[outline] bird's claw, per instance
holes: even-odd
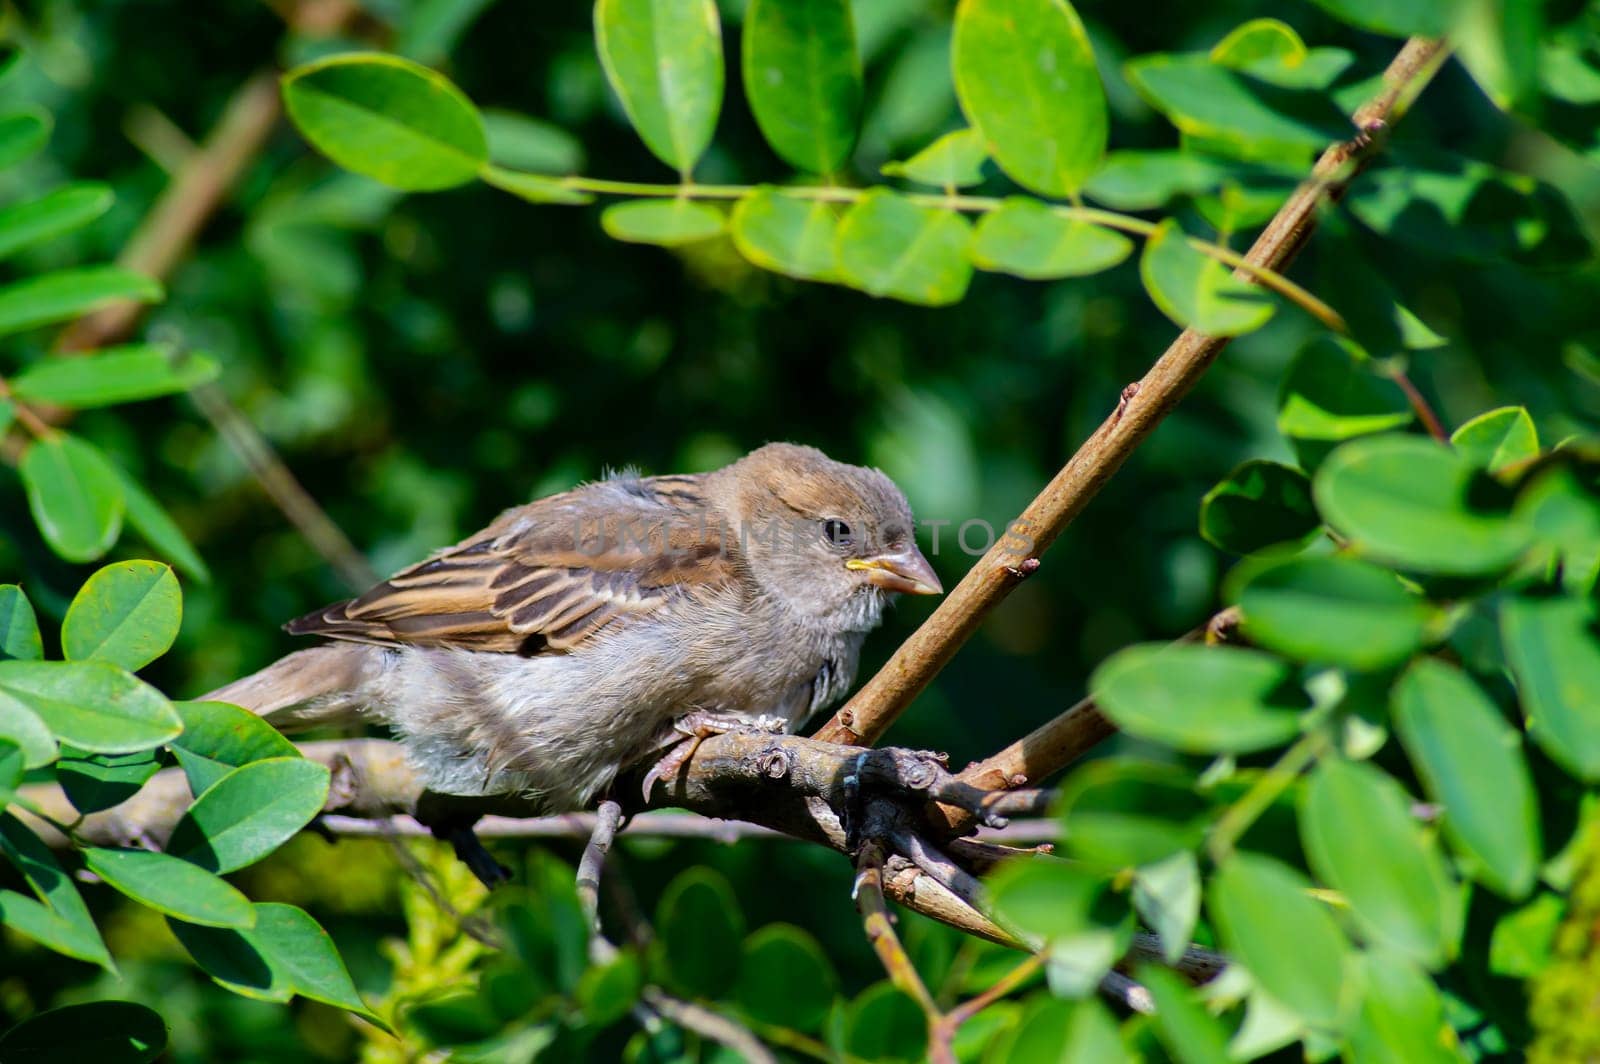
[[[788,724],[784,718],[766,714],[753,717],[696,710],[672,721],[669,734],[680,736],[643,777],[642,790],[644,801],[649,802],[655,783],[675,777],[694,755],[705,740],[720,734],[741,733],[783,734]]]

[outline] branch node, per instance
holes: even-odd
[[[1005,571],[1018,581],[1024,580],[1033,575],[1039,570],[1041,563],[1040,559],[1036,557],[1029,557],[1014,566],[1005,566]]]

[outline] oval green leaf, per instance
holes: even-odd
[[[979,268],[1013,274],[1027,279],[1042,280],[1094,274],[1117,265],[1130,254],[1134,245],[1128,238],[1112,230],[1061,215],[1039,201],[1020,197],[1008,198],[998,210],[982,215],[977,224],[971,256]]]
[[[25,767],[31,769],[50,763],[58,757],[57,741],[45,722],[24,703],[0,690],[0,739],[12,743],[22,751]]]
[[[1064,0],[962,0],[956,11],[952,59],[957,95],[970,124],[980,131],[997,166],[1024,187],[1049,197],[1074,196],[1103,160],[1108,130],[1106,102],[1089,39],[1073,6]]]
[[[698,996],[714,997],[730,990],[737,975],[737,966],[729,963],[725,944],[743,940],[744,920],[738,901],[727,881],[711,868],[699,867],[684,871],[668,885],[659,904],[656,924],[665,950],[666,965],[671,984],[682,992]]]
[[[1294,360],[1284,378],[1278,398],[1277,428],[1286,436],[1302,439],[1339,441],[1405,427],[1414,417],[1412,410],[1398,384],[1375,375],[1345,347],[1331,340],[1320,340],[1307,345]]]
[[[182,392],[217,378],[221,368],[215,360],[191,353],[176,357],[163,347],[152,345],[132,345],[107,349],[86,357],[48,359],[32,364],[12,380],[13,391],[26,400],[84,409],[142,400]]]
[[[116,470],[95,447],[71,435],[59,434],[33,442],[23,454],[19,469],[34,520],[52,551],[71,562],[89,562],[103,555],[117,540],[126,506]]]
[[[1202,840],[1209,804],[1197,791],[1192,773],[1176,766],[1123,758],[1106,758],[1081,767],[1065,782],[1059,803],[1064,845],[1070,856],[1102,866],[1122,868],[1151,863],[1196,846]]]
[[[1253,459],[1239,466],[1205,495],[1200,506],[1199,527],[1202,538],[1222,550],[1244,555],[1280,546],[1298,548],[1320,529],[1320,521],[1312,504],[1310,479],[1298,469],[1268,460]]]
[[[1137,737],[1169,745],[1188,753],[1243,753],[1279,745],[1298,733],[1300,714],[1311,705],[1286,662],[1264,653],[1241,649],[1187,645],[1146,644],[1125,648],[1102,664],[1091,677],[1090,689],[1102,710],[1121,728]]]
[[[742,69],[746,95],[760,131],[777,154],[792,165],[810,173],[830,175],[846,161],[855,143],[862,98],[862,78],[850,0],[751,0],[745,13],[742,41]]]
[[[1315,768],[1299,798],[1300,833],[1310,865],[1320,881],[1341,893],[1362,933],[1435,970],[1454,957],[1462,928],[1461,893],[1438,846],[1411,813],[1413,801],[1393,778],[1367,763],[1352,763],[1328,756]]]
[[[1337,18],[1353,26],[1395,36],[1440,36],[1452,28],[1463,6],[1460,0],[1313,0],[1321,7]]]
[[[0,852],[22,875],[41,901],[10,891],[0,891],[0,921],[66,955],[97,964],[114,974],[116,969],[87,907],[72,880],[67,876],[48,847],[25,825],[13,815],[0,812]]]
[[[730,235],[737,250],[749,261],[762,268],[796,278],[812,280],[836,280],[834,245],[839,216],[837,206],[816,200],[791,196],[770,188],[760,188],[735,203],[729,222]]]
[[[736,991],[740,1005],[750,1017],[760,1022],[806,1032],[817,1030],[826,1018],[838,992],[838,979],[830,962],[814,938],[804,930],[787,924],[773,924],[762,928],[746,939],[742,950]]]
[[[283,78],[283,96],[289,116],[312,145],[341,166],[399,189],[422,191],[443,189],[470,182],[489,161],[487,139],[482,120],[471,101],[444,76],[408,60],[379,53],[355,53],[334,56],[294,68]]]
[[[66,613],[61,634],[64,656],[69,660],[98,660],[135,672],[164,654],[176,639],[182,616],[182,595],[171,567],[142,559],[111,564],[93,573],[75,596]]]
[[[1238,594],[1245,632],[1253,643],[1298,660],[1342,665],[1362,671],[1380,669],[1405,660],[1423,645],[1433,613],[1427,602],[1407,590],[1392,572],[1351,558],[1320,556],[1290,559],[1252,572]]]
[[[725,219],[721,211],[709,205],[685,199],[630,200],[610,206],[601,215],[602,228],[612,238],[629,242],[669,246],[678,246],[712,238],[724,231]]]
[[[1579,598],[1514,598],[1501,606],[1500,619],[1504,648],[1517,682],[1529,733],[1551,758],[1585,783],[1600,781],[1600,640],[1592,607]]]
[[[35,612],[25,593],[17,584],[0,584],[0,660],[38,660],[43,658],[43,646]]]
[[[1536,458],[1539,453],[1539,442],[1536,428],[1527,410],[1521,407],[1505,407],[1484,413],[1461,425],[1451,436],[1451,442],[1457,451],[1476,466],[1497,472],[1509,466]]]
[[[1446,1017],[1444,1003],[1433,980],[1409,960],[1388,950],[1371,950],[1362,956],[1360,977],[1354,981],[1364,988],[1359,1013],[1346,1034],[1346,1059],[1352,1064],[1459,1064],[1465,1057],[1458,1044],[1455,1030]]]
[[[1161,311],[1179,325],[1212,336],[1238,336],[1258,328],[1271,318],[1275,309],[1270,292],[1233,276],[1232,271],[1189,245],[1188,237],[1172,219],[1166,219],[1147,238],[1140,262],[1141,278],[1152,299]]]
[[[132,797],[162,767],[154,749],[128,754],[92,754],[68,747],[57,762],[56,775],[58,782],[75,809],[81,813],[88,814],[110,808]]]
[[[714,0],[598,0],[593,11],[596,46],[608,81],[619,97],[631,123],[652,152],[666,164],[687,177],[711,141],[721,105],[723,90],[723,63],[719,14]]]
[[[923,184],[946,189],[966,187],[979,184],[984,180],[982,166],[988,156],[981,134],[976,130],[964,129],[945,134],[904,162],[890,162],[880,168],[885,176],[901,177]]]
[[[204,791],[175,827],[167,850],[210,871],[227,873],[258,861],[289,839],[321,812],[326,801],[330,775],[325,765],[300,757],[258,760],[233,770]]]
[[[183,722],[183,732],[169,744],[186,774],[193,795],[197,797],[235,768],[268,758],[299,757],[300,753],[293,743],[255,714],[229,703],[188,701],[173,703]]]
[[[1184,1064],[1229,1064],[1233,1060],[1228,1051],[1228,1036],[1220,1021],[1208,1012],[1195,993],[1192,985],[1170,970],[1147,964],[1136,969],[1136,979],[1148,989],[1155,1005],[1151,1023],[1158,1037],[1173,1059]]]
[[[0,1035],[0,1058],[12,1064],[50,1064],[66,1060],[94,1061],[98,1064],[146,1064],[160,1058],[168,1045],[168,1028],[160,1015],[146,1006],[126,1001],[97,1001],[54,1008],[31,1017]]]
[[[957,303],[965,293],[973,271],[969,253],[971,227],[964,217],[953,211],[918,206],[902,195],[876,188],[848,211],[838,225],[834,243],[834,255],[840,275],[848,283],[875,296],[886,296],[931,307]]]
[[[1345,989],[1351,986],[1346,969],[1353,955],[1350,944],[1325,906],[1307,894],[1312,885],[1298,873],[1272,858],[1237,852],[1224,861],[1211,881],[1206,905],[1228,952],[1248,970],[1260,987],[1315,1028],[1336,1029],[1346,1008]]]
[[[254,925],[256,917],[250,901],[235,888],[209,871],[171,855],[142,850],[116,850],[85,846],[81,851],[86,867],[123,894],[157,911],[187,922],[209,926],[247,928]]]
[[[1458,576],[1473,576],[1498,572],[1515,563],[1529,543],[1529,530],[1511,517],[1509,494],[1444,445],[1418,436],[1386,435],[1356,440],[1342,446],[1329,456],[1314,477],[1313,496],[1325,520],[1358,550],[1378,560],[1412,570]]]
[[[0,209],[0,258],[7,257],[22,249],[80,228],[104,214],[111,206],[114,198],[111,189],[104,184],[84,182],[65,185],[35,198]]]
[[[88,751],[114,754],[131,753],[157,746],[179,735],[183,724],[171,704],[160,692],[120,669],[103,662],[42,662],[0,661],[0,692],[21,702],[39,716],[61,740]]]
[[[1423,658],[1408,670],[1393,692],[1393,720],[1397,732],[1430,798],[1443,807],[1443,830],[1455,849],[1471,859],[1473,875],[1509,898],[1523,897],[1533,886],[1540,858],[1539,817],[1531,778],[1517,732],[1509,726],[1489,698],[1463,671],[1439,661]]]
[[[1003,1059],[1020,1064],[1076,1064],[1080,1062],[1115,1064],[1129,1059],[1116,1022],[1105,1006],[1093,998],[1073,1002],[1047,999],[1040,1001],[1024,1016]]]
[[[162,299],[163,289],[155,280],[119,266],[103,265],[64,269],[0,286],[0,335],[14,333],[79,317],[108,303],[124,300],[152,302]]]
[[[844,1018],[844,1047],[849,1056],[865,1060],[883,1062],[916,1062],[924,1059],[927,1036],[927,1023],[922,1009],[906,994],[888,982],[884,981],[868,986],[849,1006]]]

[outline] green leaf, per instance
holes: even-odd
[[[242,929],[200,926],[172,920],[168,924],[195,962],[223,987],[248,997],[281,1002],[295,994],[355,1013],[388,1030],[387,1025],[367,1008],[329,936],[311,916],[295,906],[278,903],[255,903],[255,926]]]
[[[34,610],[25,593],[17,584],[0,584],[0,659],[38,660],[43,658],[42,640]]]
[[[177,525],[154,497],[127,472],[113,464],[122,493],[126,523],[155,548],[196,581],[207,584],[210,579],[209,569]]]
[[[1539,816],[1528,766],[1522,753],[1519,734],[1507,724],[1494,704],[1465,673],[1438,660],[1422,659],[1411,667],[1393,691],[1393,720],[1397,732],[1431,800],[1443,806],[1443,828],[1453,847],[1474,861],[1473,875],[1501,894],[1518,899],[1532,889],[1540,860]]]
[[[161,1058],[168,1045],[168,1028],[159,1014],[143,1005],[126,1001],[97,1001],[54,1008],[37,1014],[0,1035],[0,1058],[11,1064],[50,1064],[66,1060],[94,1061],[98,1064],[145,1064]]]
[[[289,839],[321,812],[326,800],[330,774],[325,766],[300,756],[255,761],[233,770],[203,792],[175,826],[167,850],[214,872],[231,872],[263,858]]]
[[[1463,424],[1451,436],[1451,442],[1459,453],[1477,466],[1496,473],[1508,466],[1534,458],[1540,453],[1536,428],[1526,409],[1521,407],[1504,407],[1482,414]]]
[[[1253,164],[1170,149],[1155,150],[1121,150],[1110,152],[1103,166],[1089,179],[1084,191],[1091,198],[1117,210],[1132,211],[1153,210],[1165,207],[1179,196],[1192,196],[1217,190],[1228,180],[1240,180],[1253,187],[1259,185],[1286,195],[1293,186],[1298,174],[1290,168]]]
[[[53,358],[34,363],[12,379],[13,392],[25,400],[82,409],[114,405],[186,391],[218,377],[221,369],[215,360],[190,353],[175,359],[170,351],[158,345],[133,345],[107,349],[85,357]]]
[[[1314,770],[1298,801],[1301,836],[1310,865],[1320,880],[1341,893],[1362,933],[1435,970],[1454,957],[1462,926],[1461,893],[1433,839],[1411,814],[1412,800],[1394,779],[1369,764],[1345,762],[1328,756]]]
[[[1510,516],[1510,494],[1441,443],[1417,436],[1383,435],[1348,442],[1330,455],[1314,477],[1313,496],[1324,519],[1358,551],[1374,559],[1406,569],[1456,576],[1485,575],[1503,570],[1515,563],[1529,544],[1529,530]]]
[[[87,868],[123,894],[157,911],[186,922],[210,926],[248,928],[255,924],[255,913],[249,900],[231,885],[199,866],[171,855],[142,850],[116,850],[85,846],[81,852]]]
[[[19,871],[43,904],[14,892],[0,892],[0,922],[66,955],[97,964],[114,973],[115,967],[85,903],[72,881],[62,869],[49,849],[31,830],[13,815],[0,812],[0,851]]]
[[[1136,910],[1147,926],[1155,931],[1161,943],[1163,956],[1169,964],[1176,964],[1191,943],[1201,904],[1201,887],[1198,863],[1193,853],[1186,850],[1177,852],[1157,862],[1140,867],[1135,874],[1132,898]]]
[[[120,300],[154,302],[162,299],[163,289],[157,281],[119,266],[102,265],[65,269],[0,285],[0,335],[14,333],[79,317],[108,303]]]
[[[1101,925],[1095,909],[1110,889],[1107,878],[1087,864],[1041,856],[1004,863],[990,878],[992,911],[1001,924],[1026,936],[1057,941],[1075,938]]]
[[[104,214],[112,205],[114,197],[110,188],[104,184],[84,182],[65,185],[40,196],[0,209],[0,258],[7,257],[22,249],[80,228]]]
[[[235,768],[266,759],[302,756],[293,743],[255,714],[228,703],[190,701],[173,703],[183,723],[183,732],[169,744],[186,774],[192,794],[197,797]]]
[[[532,203],[543,204],[581,205],[592,202],[594,197],[587,193],[574,190],[563,184],[561,179],[510,170],[490,164],[479,174],[484,182]]]
[[[1046,999],[1029,1011],[1020,1023],[1004,1059],[1017,1064],[1076,1064],[1080,1062],[1111,1064],[1129,1059],[1115,1020],[1103,1004],[1091,998],[1074,1002]]]
[[[833,245],[839,275],[848,283],[875,296],[886,296],[935,307],[958,302],[965,294],[973,269],[968,255],[971,227],[964,217],[953,211],[921,207],[903,196],[881,188],[871,191],[840,220]]]
[[[481,113],[485,126],[491,160],[500,166],[540,174],[578,174],[584,167],[584,150],[577,138],[556,125],[512,111],[485,108]]]
[[[593,13],[596,44],[605,74],[635,129],[655,156],[682,174],[688,175],[711,142],[723,96],[723,63],[719,14],[714,0],[597,0]]]
[[[1277,18],[1257,18],[1238,26],[1210,50],[1209,57],[1213,63],[1242,72],[1283,88],[1328,89],[1355,58],[1350,52],[1330,48],[1308,49],[1294,29]]]
[[[1236,597],[1243,614],[1244,631],[1252,643],[1298,660],[1341,665],[1360,670],[1377,670],[1403,661],[1422,647],[1434,612],[1427,602],[1406,589],[1392,572],[1351,558],[1322,556],[1289,559],[1252,572]]]
[[[971,256],[978,267],[1038,280],[1087,275],[1111,268],[1127,257],[1134,245],[1128,238],[1113,230],[1062,216],[1036,200],[1018,197],[1007,199],[998,210],[984,214],[977,224]]]
[[[1112,756],[1080,767],[1063,786],[1059,806],[1065,849],[1071,856],[1101,867],[1124,868],[1156,862],[1177,852],[1194,848],[1202,839],[1209,805],[1197,791],[1194,775],[1176,766]]]
[[[880,170],[885,176],[902,177],[915,182],[940,188],[959,188],[980,184],[984,179],[982,167],[988,156],[981,134],[971,129],[963,129],[945,134],[904,162],[891,162],[883,165]]]
[[[1310,481],[1301,470],[1275,462],[1253,459],[1239,466],[1205,495],[1200,506],[1199,527],[1202,538],[1220,549],[1242,555],[1281,546],[1302,547],[1320,528],[1320,521],[1312,504]]]
[[[838,980],[831,963],[811,934],[790,924],[770,924],[751,935],[743,944],[735,990],[741,1009],[757,1022],[805,1032],[815,1031],[822,1025],[838,993]]]
[[[292,69],[283,79],[283,95],[289,116],[311,144],[341,166],[399,189],[422,191],[443,189],[470,182],[489,161],[487,139],[482,119],[470,101],[455,85],[438,73],[399,57],[375,53],[353,53],[330,57]]]
[[[0,171],[9,168],[38,152],[49,139],[51,124],[49,115],[39,109],[31,109],[0,116]]]
[[[116,471],[98,449],[74,436],[58,434],[30,443],[18,466],[34,520],[52,551],[71,562],[89,562],[103,555],[115,542],[121,529],[125,503]]]
[[[1342,997],[1349,983],[1347,967],[1352,957],[1351,946],[1326,908],[1307,894],[1312,884],[1276,859],[1236,852],[1224,861],[1211,881],[1206,904],[1226,950],[1250,972],[1258,986],[1313,1026],[1336,1029],[1349,1002]]]
[[[1432,980],[1413,963],[1398,954],[1374,950],[1361,956],[1361,977],[1352,981],[1364,988],[1360,1010],[1347,1035],[1347,1059],[1353,1064],[1457,1064],[1464,1058],[1456,1042],[1456,1035],[1445,1015],[1445,1007]]]
[[[135,559],[102,567],[84,583],[68,608],[62,627],[62,646],[66,659],[104,661],[135,672],[167,652],[177,635],[182,615],[182,597],[176,577],[168,565]]]
[[[70,920],[45,905],[14,891],[0,890],[0,923],[58,953],[101,966],[107,971],[115,974],[116,968],[98,932],[85,913],[82,923]]]
[[[1156,1007],[1150,1021],[1163,1046],[1178,1064],[1230,1064],[1227,1035],[1218,1020],[1208,1013],[1189,983],[1172,971],[1147,964],[1136,969],[1135,978],[1149,990]]]
[[[1351,125],[1324,94],[1275,86],[1260,76],[1259,70],[1236,71],[1215,62],[1205,54],[1152,54],[1129,61],[1123,70],[1131,85],[1184,134],[1216,141],[1229,146],[1256,144],[1305,151],[1349,138]]]
[[[1152,299],[1162,311],[1177,324],[1213,336],[1237,336],[1257,329],[1272,317],[1275,307],[1270,292],[1233,276],[1231,270],[1188,245],[1188,236],[1169,218],[1148,237],[1140,261],[1141,278]]]
[[[726,879],[708,867],[693,867],[680,874],[668,885],[659,904],[656,924],[665,952],[665,962],[672,987],[692,996],[716,997],[731,989],[737,974],[736,966],[729,963],[725,944],[743,940],[744,920],[738,901]]]
[[[1450,28],[1460,7],[1460,0],[1314,0],[1317,4],[1336,17],[1353,26],[1395,36],[1440,36]]]
[[[86,815],[113,807],[133,796],[162,767],[155,750],[118,755],[90,754],[70,748],[63,751],[56,769],[58,782],[75,809]]]
[[[742,67],[745,92],[760,131],[776,153],[792,165],[810,173],[831,175],[846,161],[855,143],[862,98],[862,75],[849,0],[750,0],[745,12],[742,45]]]
[[[645,199],[619,203],[606,208],[601,217],[602,228],[611,238],[631,242],[669,246],[677,246],[704,240],[717,236],[723,231],[725,220],[722,211],[709,205],[685,199]]]
[[[831,204],[784,194],[781,190],[763,187],[736,202],[729,220],[730,235],[737,250],[748,260],[759,267],[796,278],[812,280],[836,280],[834,244],[838,221],[838,209]]]
[[[1531,979],[1543,973],[1550,965],[1553,948],[1567,908],[1567,901],[1558,894],[1545,891],[1538,894],[1527,904],[1502,916],[1496,921],[1491,937],[1489,953],[1489,969],[1493,974],[1520,979]]]
[[[1284,378],[1278,398],[1277,429],[1286,436],[1302,439],[1339,441],[1405,427],[1415,416],[1402,391],[1394,382],[1381,379],[1359,364],[1345,347],[1329,340],[1311,343],[1298,354]]]
[[[21,747],[8,739],[0,736],[0,810],[11,803],[26,771],[25,757]]]
[[[0,692],[23,703],[41,718],[61,740],[92,752],[113,754],[130,753],[158,746],[180,734],[182,723],[170,703],[157,690],[120,669],[102,662],[54,662],[0,661]]]
[[[1077,193],[1103,160],[1108,130],[1106,102],[1089,39],[1075,9],[1065,0],[962,0],[956,11],[952,58],[956,90],[964,114],[981,134],[999,168],[1025,188],[1049,197],[1069,197]]]
[[[1264,653],[1249,650],[1191,645],[1146,644],[1125,648],[1103,663],[1091,677],[1090,688],[1102,710],[1127,733],[1192,753],[1244,753],[1279,745],[1300,732],[1300,715],[1311,703],[1296,683],[1289,664]]]
[[[844,1018],[844,1049],[850,1056],[877,1062],[915,1062],[923,1059],[927,1040],[927,1023],[921,1008],[906,994],[884,980],[870,986],[852,1001]]]
[[[23,751],[25,767],[32,769],[51,763],[58,757],[57,743],[49,728],[38,715],[17,699],[0,691],[0,739],[12,743]]]
[[[575,995],[586,1019],[597,1026],[606,1026],[626,1016],[636,1003],[643,984],[643,970],[637,955],[630,951],[619,952],[608,962],[591,966],[583,975]]]
[[[1504,647],[1518,686],[1530,736],[1562,767],[1588,784],[1600,780],[1600,641],[1592,606],[1576,597],[1510,599],[1501,604],[1500,619]]]

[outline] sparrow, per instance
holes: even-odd
[[[902,491],[880,470],[839,463],[811,447],[774,442],[712,473],[643,477],[628,471],[508,510],[483,530],[351,598],[289,622],[288,632],[327,640],[205,696],[253,710],[284,731],[372,718],[392,726],[430,791],[448,795],[522,794],[550,813],[585,809],[626,771],[700,728],[760,727],[791,731],[839,699],[853,684],[861,647],[894,595],[942,593],[940,582],[915,542],[912,512]]]

